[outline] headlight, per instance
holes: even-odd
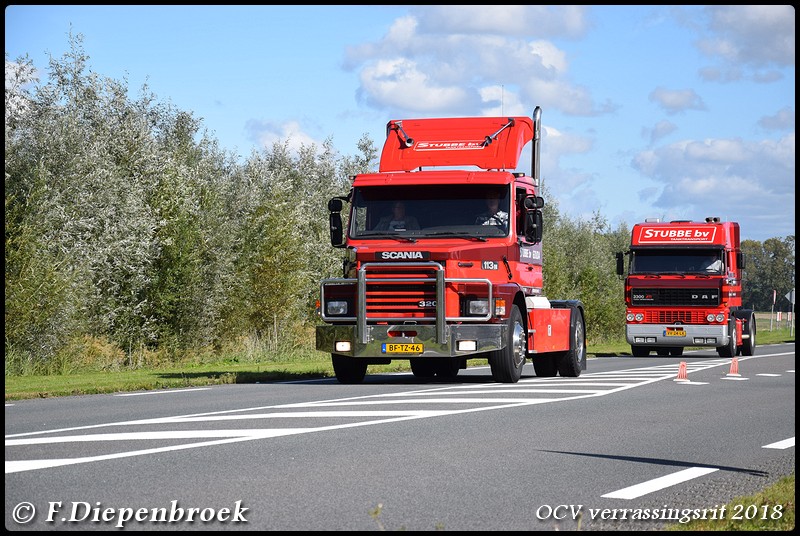
[[[645,316],[641,313],[637,313],[635,316],[635,320],[638,322],[639,322],[643,321],[644,317]]]
[[[468,313],[471,315],[480,316],[484,316],[488,315],[489,311],[488,299],[482,299],[480,300],[470,300],[468,303]]]
[[[707,315],[706,320],[709,322],[714,322],[715,318],[715,317],[713,313],[711,313]]]
[[[724,314],[722,313],[718,313],[716,316],[716,320],[719,322],[723,322],[725,318]]]
[[[347,314],[348,310],[347,301],[332,301],[327,301],[326,307],[327,315],[332,316],[339,316]]]
[[[634,321],[634,314],[632,313],[627,313],[626,317],[626,321],[630,322]]]

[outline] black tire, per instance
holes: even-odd
[[[436,374],[437,370],[436,363],[434,363],[432,359],[426,358],[412,358],[410,361],[410,366],[413,374],[416,378],[425,379],[432,379]]]
[[[683,354],[684,348],[682,347],[671,347],[669,351],[669,355],[672,356],[682,356]]]
[[[495,381],[503,383],[515,383],[519,381],[527,354],[527,335],[523,319],[518,307],[513,304],[508,320],[507,340],[503,349],[491,352],[489,361],[492,374]]]
[[[749,335],[748,339],[743,337],[743,341],[741,349],[741,354],[745,356],[752,356],[755,354],[756,344],[756,327],[755,316],[751,315],[747,321],[744,328]]]
[[[669,356],[670,354],[670,349],[668,348],[657,348],[655,353],[659,356]]]
[[[557,354],[549,353],[535,355],[532,359],[533,366],[537,377],[552,377],[556,376],[558,372],[557,363]]]
[[[587,347],[586,342],[586,333],[583,316],[578,308],[571,309],[570,328],[570,348],[567,352],[561,353],[557,359],[558,373],[563,377],[578,377],[586,366]]]
[[[650,350],[648,347],[635,345],[631,345],[631,352],[634,357],[646,357],[650,355]]]
[[[729,340],[727,346],[717,347],[718,356],[722,357],[735,357],[738,351],[737,344],[736,324],[735,319],[731,318],[729,333]]]
[[[332,354],[332,363],[335,375],[338,381],[343,384],[354,384],[361,383],[365,378],[367,367],[367,362],[351,357],[334,354]]]
[[[456,377],[461,367],[461,358],[456,357],[454,358],[448,358],[438,359],[436,362],[436,376],[442,379],[452,379]]]

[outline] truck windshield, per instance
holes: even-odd
[[[356,188],[352,200],[349,230],[350,238],[380,238],[388,235],[412,238],[460,237],[479,239],[507,236],[509,231],[509,185],[431,185],[363,187]]]
[[[722,250],[712,249],[671,250],[667,249],[638,249],[631,252],[630,274],[643,274],[696,273],[714,275],[722,274],[724,268]]]

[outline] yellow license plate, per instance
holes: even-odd
[[[389,354],[419,354],[423,353],[424,345],[419,343],[384,343],[382,346],[382,353]]]
[[[665,332],[665,336],[670,337],[670,336],[679,337],[685,337],[687,332],[683,329],[673,328],[667,328]]]

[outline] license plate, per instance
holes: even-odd
[[[382,353],[389,354],[419,354],[423,353],[424,345],[420,343],[384,343],[382,346]]]
[[[677,337],[685,337],[686,333],[685,329],[673,328],[666,328],[665,335],[665,336],[670,337],[670,336]]]

